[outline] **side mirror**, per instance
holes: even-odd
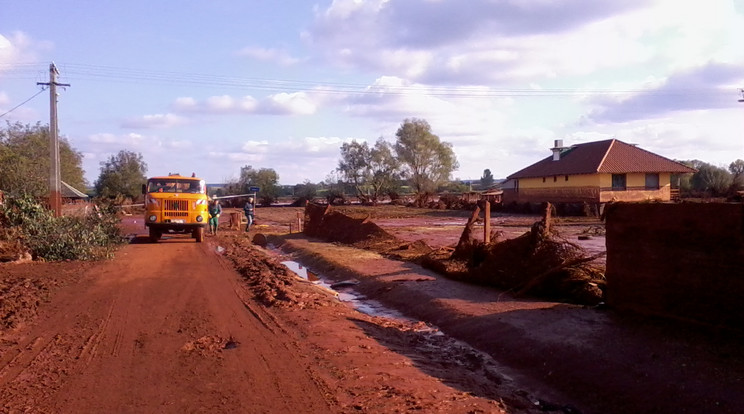
[[[142,187],[141,188],[142,194],[146,194],[147,187],[146,184],[142,184]]]

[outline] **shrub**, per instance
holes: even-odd
[[[69,260],[94,260],[111,257],[115,247],[123,242],[118,226],[118,220],[114,205],[107,203],[94,204],[93,212],[82,217],[70,216],[57,217],[31,197],[9,197],[0,209],[0,222],[5,226],[18,228],[21,242],[31,253],[34,258],[52,261]]]

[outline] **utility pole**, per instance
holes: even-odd
[[[60,165],[59,144],[57,118],[57,97],[56,86],[71,86],[68,84],[57,83],[56,78],[59,73],[53,61],[49,67],[50,77],[50,81],[47,83],[38,82],[37,85],[49,86],[50,94],[50,125],[49,129],[50,135],[50,186],[49,205],[53,212],[55,217],[61,216],[61,184]]]
[[[744,88],[743,88],[739,90],[741,91],[740,92],[742,96],[742,98],[737,101],[740,103],[744,103]]]

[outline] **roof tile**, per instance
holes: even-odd
[[[680,163],[642,149],[636,146],[614,139],[598,141],[575,145],[563,150],[559,160],[554,161],[552,156],[546,158],[510,175],[507,179],[584,174],[605,173],[659,173],[663,172],[678,173],[691,173],[696,171]]]

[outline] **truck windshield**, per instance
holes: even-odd
[[[148,193],[158,192],[171,193],[187,193],[204,194],[206,189],[205,181],[201,180],[185,180],[167,179],[165,180],[152,180],[148,181],[147,190]]]

